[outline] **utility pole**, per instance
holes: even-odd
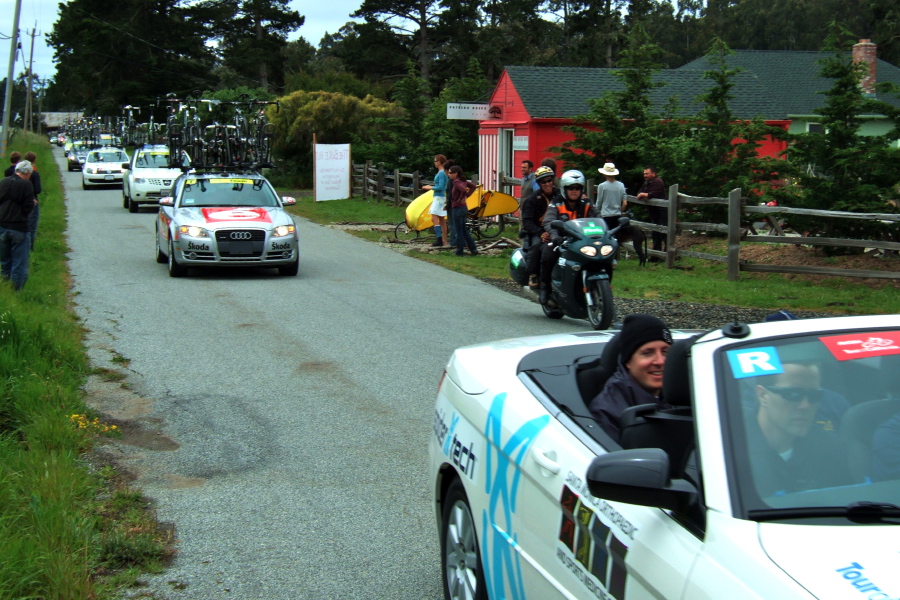
[[[31,49],[28,53],[28,93],[25,97],[25,131],[31,131],[33,123],[33,111],[31,103],[31,95],[32,83],[34,80],[34,71],[31,70],[31,66],[34,61],[34,35],[41,35],[41,31],[37,31],[37,21],[34,21],[34,27],[29,34],[31,37]]]
[[[35,21],[35,28],[30,32],[31,41],[30,52],[27,73],[27,90],[25,114],[25,131],[31,131],[33,123],[32,91],[34,74],[32,70],[33,58],[34,40],[36,35],[41,35],[41,33],[36,31],[36,27],[37,23]]]
[[[6,156],[6,154],[9,138],[9,126],[12,95],[13,80],[13,74],[18,46],[18,30],[21,5],[21,0],[16,0],[16,4],[14,13],[13,30],[11,34],[11,46],[3,114],[2,147],[0,147],[0,156]]]

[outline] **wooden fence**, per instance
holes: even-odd
[[[430,185],[434,181],[422,177],[419,172],[409,173],[401,173],[398,169],[390,170],[385,168],[383,164],[374,164],[370,160],[362,164],[353,164],[353,195],[361,197],[365,199],[374,198],[379,202],[391,202],[396,206],[410,203],[417,197],[423,193],[422,185]],[[477,176],[471,179],[477,184]]]
[[[875,220],[900,223],[900,214],[857,213],[747,204],[747,197],[742,197],[740,189],[733,190],[727,198],[707,198],[691,196],[679,193],[677,184],[669,187],[668,200],[639,200],[633,196],[627,196],[628,203],[668,208],[668,221],[665,226],[634,220],[634,224],[649,232],[656,231],[666,235],[666,251],[649,250],[649,254],[665,259],[666,267],[673,268],[676,257],[683,256],[727,262],[727,280],[734,281],[739,279],[741,271],[804,274],[887,279],[900,279],[900,272],[832,268],[805,266],[756,264],[739,258],[741,243],[761,243],[879,249],[889,251],[900,251],[900,242],[785,235],[775,215],[787,217],[797,215],[865,221]],[[718,255],[678,249],[678,237],[687,231],[709,231],[726,234],[726,255]],[[680,222],[677,214],[688,206],[723,205],[728,207],[728,222],[724,224],[687,222]],[[758,234],[752,224],[754,220],[767,222],[769,232],[765,235]],[[521,179],[501,175],[501,186],[521,185]],[[596,182],[588,179],[586,191],[592,200],[596,192]]]

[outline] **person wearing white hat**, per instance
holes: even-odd
[[[607,162],[597,171],[607,179],[598,186],[596,205],[609,230],[618,226],[618,219],[626,209],[628,203],[625,199],[626,191],[624,184],[615,178],[619,173],[613,162]]]

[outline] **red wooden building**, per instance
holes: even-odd
[[[601,98],[607,91],[622,90],[621,80],[609,69],[508,66],[504,71],[490,98],[490,118],[479,122],[479,180],[490,188],[502,189],[499,176],[518,177],[521,160],[530,159],[537,165],[543,158],[556,156],[550,149],[572,139],[572,134],[562,130],[563,126],[573,124],[575,117],[589,113],[589,99]],[[823,104],[823,92],[831,87],[831,81],[818,76],[822,54],[814,52],[765,51],[736,51],[729,59],[729,65],[743,70],[735,77],[730,110],[740,119],[763,118],[768,124],[781,127],[794,134],[813,130],[820,118],[813,112]],[[702,76],[712,67],[705,57],[676,69],[659,71],[655,79],[666,85],[654,89],[650,98],[658,110],[674,95],[685,116],[695,115],[701,107],[695,97],[711,86],[710,81]],[[876,69],[878,80],[900,83],[900,69],[875,57],[873,44],[863,39],[854,49],[854,58],[869,62],[871,78],[864,86],[874,84]],[[778,156],[786,147],[784,142],[771,141],[760,148],[760,155]],[[884,133],[890,128],[888,123],[876,116],[868,125],[868,133]],[[878,97],[896,104],[896,99]],[[565,165],[557,164],[560,174]]]

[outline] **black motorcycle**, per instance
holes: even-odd
[[[587,218],[553,221],[549,226],[560,234],[562,240],[554,250],[559,253],[559,259],[555,262],[551,276],[550,300],[541,307],[548,318],[558,319],[564,316],[589,320],[595,330],[608,329],[612,323],[615,315],[611,285],[614,263],[619,245],[614,236],[620,228],[628,226],[630,220],[626,217],[621,217],[617,228],[607,232],[605,221],[599,218]],[[522,285],[527,286],[524,251],[518,249],[511,258],[510,271],[512,278]],[[537,247],[532,251],[541,251]]]

